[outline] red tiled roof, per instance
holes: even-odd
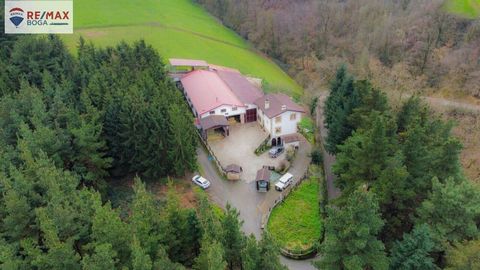
[[[244,170],[241,169],[243,168],[238,165],[234,164],[229,164],[231,165],[226,166],[224,170],[227,172],[240,173]]]
[[[293,111],[298,112],[305,113],[305,110],[299,105],[292,101],[290,97],[284,94],[280,93],[274,94],[268,94],[261,97],[256,100],[255,103],[270,119],[286,111]],[[269,108],[265,110],[265,101],[268,100],[269,104]],[[286,106],[285,110],[282,110],[282,106]]]
[[[173,58],[169,59],[170,66],[201,66],[208,67],[208,63],[207,62],[203,60],[187,59],[180,59]]]
[[[217,73],[221,79],[225,82],[235,95],[245,104],[254,104],[255,100],[263,96],[262,91],[256,87],[243,76],[242,74],[235,72],[221,70],[217,70]]]
[[[282,136],[283,140],[284,143],[288,143],[300,141],[300,139],[297,133],[293,133],[293,134],[284,135]]]
[[[223,105],[227,105],[241,107],[245,107],[243,103],[235,96],[226,84],[214,71],[196,70],[181,78],[181,82],[187,95],[190,99],[194,107],[198,114],[203,114]]]

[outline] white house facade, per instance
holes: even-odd
[[[302,117],[305,112],[302,107],[293,102],[286,94],[267,94],[255,102],[258,107],[258,115],[257,120],[261,127],[270,134],[272,145],[276,145],[283,144],[283,137],[297,133],[298,124],[301,120]]]
[[[211,65],[201,60],[171,59],[170,65],[179,68],[170,75],[176,80],[178,86],[182,89],[186,99],[196,119],[197,126],[204,131],[208,129],[217,129],[224,130],[228,137],[228,126],[235,123],[241,123],[258,122],[263,129],[271,136],[271,145],[283,145],[283,138],[287,138],[291,141],[296,137],[292,134],[297,134],[297,126],[305,112],[303,108],[291,100],[289,96],[280,93],[264,95],[260,88],[248,80],[237,70]]]

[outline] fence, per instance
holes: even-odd
[[[267,212],[263,215],[261,223],[261,229],[266,230],[266,226],[272,211],[277,205],[284,201],[287,196],[293,191],[309,176],[307,171],[301,178],[290,187],[280,194],[278,198],[274,200],[273,205],[268,208]],[[309,249],[298,251],[294,250],[290,250],[286,248],[280,248],[281,254],[288,258],[302,260],[300,259],[305,259],[310,258],[315,256],[317,252],[317,247],[314,243]]]
[[[198,130],[196,130],[196,132],[200,139],[203,145],[207,150],[209,154],[213,159],[213,163],[216,165],[217,169],[222,176],[225,177],[226,177],[227,174],[223,167],[211,148],[202,136]]]

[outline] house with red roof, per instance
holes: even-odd
[[[196,119],[197,126],[202,130],[202,134],[207,137],[206,129],[222,129],[225,135],[228,135],[228,124],[233,123],[241,123],[258,122],[262,128],[271,135],[271,145],[283,145],[283,137],[297,133],[297,126],[305,111],[302,107],[292,101],[290,97],[284,94],[264,94],[262,90],[243,75],[238,70],[209,64],[202,60],[176,59],[170,59],[171,75],[178,83]]]

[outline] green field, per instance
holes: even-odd
[[[322,225],[319,207],[319,179],[311,178],[303,181],[298,188],[289,195],[284,202],[274,208],[270,216],[267,226],[268,230],[279,243],[283,247],[293,251],[298,251],[308,249],[318,242],[320,238]]]
[[[63,35],[64,39],[71,51],[75,51],[76,45],[80,36],[100,46],[114,45],[122,40],[130,43],[139,39],[143,39],[157,49],[163,58],[184,58],[203,59],[212,64],[222,65],[239,69],[242,73],[261,78],[266,81],[272,90],[285,92],[297,97],[303,93],[301,87],[278,67],[273,61],[254,51],[250,45],[234,32],[225,27],[198,5],[189,0],[146,0],[142,1],[122,0],[80,0],[74,2],[74,35]]]

